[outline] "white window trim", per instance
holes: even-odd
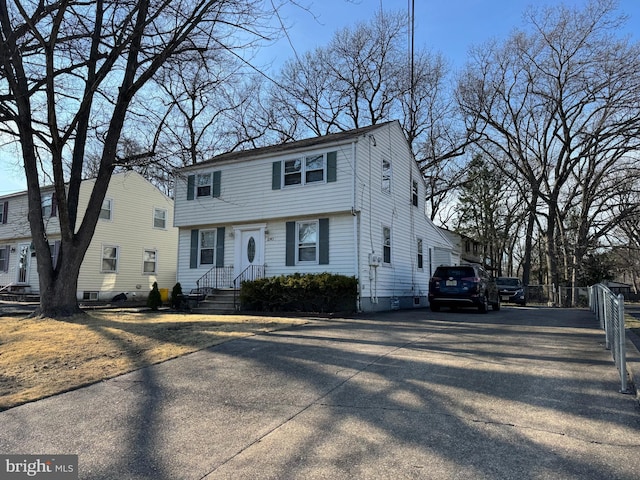
[[[46,193],[41,196],[41,207],[42,217],[45,219],[52,217],[53,207],[53,193]]]
[[[282,160],[281,165],[281,184],[283,189],[301,187],[308,185],[325,184],[327,181],[328,170],[327,153],[308,154],[294,157]],[[323,179],[317,181],[307,182],[307,160],[313,158],[321,156],[323,164],[322,171]],[[286,162],[294,161],[300,159],[301,165],[300,173],[301,179],[300,183],[291,184],[289,185],[286,184]],[[319,169],[309,170],[312,171],[319,171]]]
[[[4,223],[8,223],[4,217],[3,218],[4,212],[4,207],[5,203],[9,203],[6,201],[0,201],[0,225]]]
[[[144,248],[143,250],[142,269],[142,274],[145,275],[157,275],[158,271],[158,250],[155,248]],[[154,270],[153,272],[149,272],[145,271],[146,255],[147,252],[154,252],[155,256],[154,265]]]
[[[119,255],[120,247],[117,245],[107,244],[103,244],[101,248],[100,265],[100,272],[106,274],[117,274],[119,269],[120,264],[119,259]],[[104,270],[103,267],[105,258],[104,255],[104,249],[108,247],[109,248],[115,248],[116,252],[115,260],[116,264],[115,266],[115,270]]]
[[[104,218],[100,217],[100,215],[102,212],[102,205],[99,215],[99,219],[100,221],[104,221],[109,222],[113,221],[114,200],[111,198],[105,198],[103,202],[103,206],[104,202],[108,201],[109,203],[109,218]]]
[[[152,228],[159,230],[167,230],[168,213],[168,209],[158,207],[154,207],[153,209]],[[157,212],[160,211],[164,212],[164,226],[162,227],[156,226],[156,212]]]
[[[212,192],[213,188],[213,172],[205,172],[196,174],[195,179],[195,184],[194,186],[195,192],[194,198],[202,198],[211,197]],[[209,179],[209,183],[200,185],[200,178],[208,175]],[[200,195],[199,190],[202,187],[209,187],[209,192],[206,194]]]
[[[295,237],[296,241],[295,250],[295,265],[319,265],[319,238],[320,234],[319,229],[319,220],[304,220],[302,221],[296,221],[296,228]],[[301,244],[299,238],[300,226],[303,224],[315,224],[316,228],[315,255],[315,260],[300,260],[300,250]]]
[[[382,158],[381,163],[381,189],[382,193],[390,195],[392,190],[392,185],[393,169],[391,160],[386,158]],[[386,175],[384,166],[385,162],[389,164],[388,172]],[[388,186],[385,187],[385,180],[388,180]]]
[[[392,228],[383,224],[382,229],[382,264],[388,266],[392,265],[392,253],[393,249],[392,234]],[[389,260],[387,263],[385,260],[385,254],[384,256],[386,246],[385,243],[385,229],[389,229]]]
[[[198,242],[198,266],[201,267],[211,268],[211,267],[215,266],[216,262],[217,238],[217,228],[211,229],[202,229],[199,231]],[[202,237],[204,232],[213,232],[213,238],[214,243],[212,247],[207,247],[207,249],[213,249],[212,263],[202,263]]]

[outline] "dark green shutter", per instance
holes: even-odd
[[[225,231],[225,227],[218,227],[217,230],[216,253],[216,267],[224,267],[224,251]]]
[[[198,267],[198,251],[199,233],[199,229],[192,229],[191,232],[190,256],[190,268],[193,269]]]
[[[272,163],[272,190],[277,190],[281,189],[281,169],[282,163],[281,161],[277,161]]]
[[[194,198],[195,182],[195,175],[189,175],[187,179],[187,200],[193,200]]]
[[[220,197],[221,191],[221,173],[220,171],[217,171],[213,172],[213,179],[212,196],[218,198],[216,197]]]
[[[337,182],[337,151],[327,152],[327,182]]]
[[[294,266],[295,264],[296,240],[295,236],[296,230],[296,222],[286,222],[286,266]]]
[[[329,264],[329,218],[320,218],[319,221],[319,264],[324,265]]]

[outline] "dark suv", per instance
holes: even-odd
[[[496,282],[502,302],[512,302],[518,305],[525,306],[526,304],[526,300],[524,287],[519,278],[513,277],[497,277]]]
[[[452,308],[465,307],[476,307],[482,313],[487,313],[490,303],[494,311],[500,309],[500,299],[494,278],[480,265],[471,264],[456,266],[441,266],[437,268],[429,282],[429,291],[428,296],[431,310],[437,312],[444,306]]]

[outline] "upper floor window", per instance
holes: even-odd
[[[107,220],[111,220],[112,218],[112,211],[113,203],[112,199],[105,199],[103,202],[100,212],[99,217],[101,219]]]
[[[288,160],[280,160],[272,162],[272,190],[278,190],[284,187],[320,183],[328,183],[337,181],[337,151],[332,151],[325,154],[315,154]]]
[[[211,196],[212,180],[212,173],[205,173],[203,174],[198,174],[197,177],[197,185],[196,183],[197,188],[196,193],[197,191],[197,197],[206,197]]]
[[[104,245],[102,250],[102,264],[101,271],[104,273],[115,273],[118,269],[119,247],[115,246]]]
[[[3,201],[1,202],[0,203],[0,224],[5,224],[7,223],[8,209],[8,201]]]
[[[41,196],[42,204],[42,215],[44,219],[56,216],[56,211],[55,198],[53,193],[48,193]]]
[[[419,192],[418,182],[414,179],[412,182],[412,205],[417,207],[419,202],[418,198]]]
[[[166,209],[154,208],[154,215],[153,224],[154,228],[162,229],[166,229],[166,223],[167,211]]]
[[[187,177],[187,200],[193,200],[196,198],[211,197],[215,198],[220,197],[221,191],[221,171],[213,171],[213,172],[189,175]]]
[[[286,186],[306,184],[318,182],[323,182],[325,178],[325,174],[326,164],[324,154],[310,156],[284,161],[284,185]]]
[[[383,264],[391,264],[391,231],[390,227],[383,227]]]
[[[156,270],[157,264],[157,251],[154,249],[144,249],[143,266],[143,273],[147,274],[151,274],[156,273],[157,269]]]
[[[391,162],[386,159],[382,159],[382,180],[381,184],[382,192],[387,193],[391,193],[391,176],[392,172],[391,167]]]

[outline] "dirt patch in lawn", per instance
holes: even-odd
[[[302,319],[280,317],[231,315],[218,316],[155,312],[102,310],[72,317],[64,321],[42,318],[0,317],[0,411],[5,409],[109,378],[149,365],[157,363],[233,339],[305,323]]]

